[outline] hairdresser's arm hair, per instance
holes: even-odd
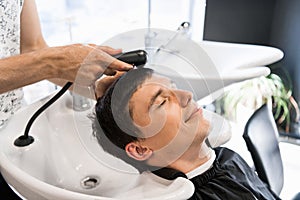
[[[13,56],[6,58],[0,60],[0,94],[5,92],[31,84],[42,80],[47,79],[61,86],[65,84],[67,81],[58,77],[63,77],[64,72],[64,68],[59,68],[59,62],[63,62],[68,59],[64,55],[69,49],[62,47],[52,48],[51,51],[46,50],[49,48],[44,39],[42,34],[41,27],[36,5],[34,0],[25,0],[21,14],[21,28],[20,33],[21,37],[20,42],[20,55]]]

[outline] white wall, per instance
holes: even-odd
[[[36,0],[42,25],[42,29],[47,42],[51,45],[58,45],[77,42],[91,42],[99,44],[119,33],[130,30],[140,28],[147,28],[148,24],[148,0],[64,0]],[[195,39],[202,40],[204,17],[204,12],[205,4],[203,0],[151,0],[151,27],[175,30],[184,21],[189,21],[193,14],[197,18],[194,26],[197,33]],[[190,13],[190,10],[195,11]]]

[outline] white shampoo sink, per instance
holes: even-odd
[[[147,199],[151,200],[174,199],[185,199],[192,195],[194,188],[191,182],[184,178],[178,178],[173,181],[169,181],[147,172],[140,175],[137,171],[121,161],[116,159],[119,168],[124,169],[124,171],[117,170],[96,159],[89,152],[82,143],[78,133],[78,129],[84,129],[87,135],[92,136],[91,120],[87,117],[91,110],[84,112],[75,112],[71,107],[72,97],[68,92],[50,108],[35,121],[30,133],[34,138],[34,142],[28,146],[24,147],[17,147],[13,144],[15,139],[23,133],[25,125],[31,116],[49,97],[24,108],[13,117],[7,127],[0,132],[0,156],[1,172],[9,184],[20,194],[27,199],[33,200],[52,199],[75,199],[82,200],[87,199],[92,200],[99,199]],[[95,139],[91,138],[91,142],[98,143]],[[103,152],[98,152],[106,156],[111,156]]]

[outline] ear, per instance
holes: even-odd
[[[127,155],[132,158],[139,161],[144,161],[150,158],[153,152],[149,147],[143,146],[137,141],[138,142],[132,142],[127,144],[125,148]]]

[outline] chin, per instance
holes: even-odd
[[[200,133],[199,134],[202,139],[203,137],[203,140],[208,136],[211,129],[211,125],[209,121],[204,118],[203,117],[200,121],[199,125],[199,129],[198,129]]]

